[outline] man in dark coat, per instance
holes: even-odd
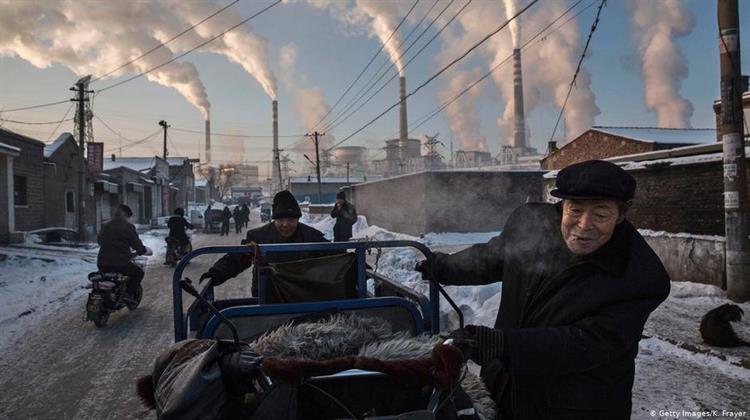
[[[243,244],[255,243],[260,244],[290,243],[327,242],[323,233],[309,226],[299,222],[301,211],[298,203],[292,194],[288,191],[281,191],[274,196],[272,207],[272,221],[258,228],[248,231]],[[236,276],[253,265],[253,254],[227,254],[219,260],[205,273],[201,277],[201,281],[210,278],[213,285],[219,285],[227,280]],[[284,262],[316,257],[319,253],[311,252],[285,252],[281,253],[270,253],[266,258],[266,262]],[[257,266],[253,273],[252,288],[252,294],[257,297],[257,285],[255,281]]]
[[[229,235],[229,229],[230,221],[232,217],[232,213],[229,208],[228,206],[225,206],[221,214],[221,231],[220,236]]]
[[[337,193],[336,199],[336,203],[331,213],[331,217],[337,219],[333,229],[334,235],[334,241],[348,241],[352,236],[352,228],[357,220],[357,215],[355,207],[346,200],[345,192],[341,191]]]
[[[179,207],[174,210],[174,215],[170,217],[167,223],[169,230],[168,237],[177,240],[180,246],[186,246],[190,241],[185,229],[194,229],[194,226],[185,219],[184,214],[184,209]]]
[[[455,336],[475,345],[469,356],[482,366],[482,377],[497,403],[503,419],[630,419],[635,359],[644,325],[650,314],[669,294],[670,281],[661,261],[625,216],[635,192],[635,180],[617,165],[602,161],[587,161],[567,167],[559,172],[552,195],[563,200],[557,204],[534,203],[521,206],[509,218],[502,233],[485,244],[476,245],[453,255],[437,253],[429,261],[418,264],[418,270],[444,284],[467,285],[503,282],[501,303],[494,328],[469,325]]]
[[[133,295],[144,276],[144,271],[131,261],[133,249],[137,255],[151,255],[152,251],[143,245],[136,231],[135,226],[127,220],[133,215],[128,205],[120,205],[115,212],[112,220],[102,225],[97,240],[100,247],[97,259],[97,266],[100,271],[106,273],[118,273],[128,276],[127,292]]]
[[[242,212],[240,208],[240,206],[236,206],[233,211],[232,214],[235,224],[235,233],[237,234],[241,233],[241,231],[243,223],[243,217]]]
[[[244,204],[243,204],[241,208],[242,216],[242,225],[243,227],[247,227],[249,222],[250,210],[246,203]]]

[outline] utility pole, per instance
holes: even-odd
[[[348,186],[350,183],[349,177],[350,171],[350,164],[348,161],[346,164],[346,181]]]
[[[78,211],[77,218],[78,233],[78,237],[81,241],[85,240],[85,203],[87,167],[87,163],[85,155],[85,135],[86,129],[85,102],[90,100],[84,96],[88,93],[94,92],[87,90],[91,75],[82,78],[77,81],[75,87],[71,87],[70,90],[77,92],[76,98],[70,100],[77,103],[77,113],[79,149],[80,156],[79,165]]]
[[[320,133],[316,131],[312,134],[307,134],[304,136],[313,138],[314,144],[315,145],[316,159],[315,164],[316,168],[318,191],[318,199],[319,203],[322,203],[322,191],[320,171],[319,141],[319,138],[326,133]]]
[[[163,159],[166,161],[168,155],[167,142],[167,130],[170,126],[168,124],[165,120],[161,120],[158,124],[159,125],[163,128]]]
[[[723,147],[724,200],[725,218],[725,265],[728,297],[735,302],[745,302],[750,300],[750,245],[748,237],[748,209],[743,124],[739,24],[737,0],[718,0],[717,7],[719,28],[721,113],[721,135]]]

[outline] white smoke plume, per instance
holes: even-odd
[[[528,123],[534,109],[541,105],[562,106],[583,47],[578,26],[571,22],[555,32],[548,34],[544,40],[522,51],[525,116]],[[497,122],[500,129],[502,144],[510,144],[513,136],[514,99],[513,90],[513,66],[510,57],[515,43],[521,45],[562,13],[567,7],[557,2],[541,2],[523,14],[523,32],[519,26],[515,42],[510,30],[503,30],[488,41],[481,49],[480,55],[489,59],[487,70],[506,60],[505,64],[492,73],[491,77],[500,91],[504,105],[503,111]],[[438,60],[443,63],[464,51],[485,36],[488,29],[496,27],[514,14],[506,11],[507,0],[504,5],[497,2],[474,2],[459,16],[460,28],[444,32],[442,49]],[[596,115],[600,114],[591,87],[590,76],[583,66],[563,115],[565,124],[566,138],[570,140],[592,126]]]
[[[400,31],[393,32],[414,3],[411,1],[357,0],[353,2],[341,0],[308,0],[309,4],[316,8],[328,10],[331,16],[345,24],[356,33],[357,28],[366,28],[369,35],[378,39],[384,46],[384,50],[398,71],[399,76],[404,76],[404,64],[401,57],[402,51],[402,37]],[[410,16],[410,22],[418,17],[421,9],[418,5]]]
[[[480,85],[476,85],[465,94],[445,108],[443,112],[448,121],[451,132],[457,136],[460,150],[475,151],[473,150],[488,151],[486,138],[480,133],[479,112],[476,105],[476,100],[481,92]],[[438,96],[441,103],[447,102],[481,76],[483,72],[479,66],[469,71],[453,71],[447,87],[439,92]]]
[[[152,48],[160,42],[153,29],[161,26],[162,21],[151,8],[163,7],[158,3],[98,2],[11,2],[0,2],[0,55],[17,56],[40,68],[45,68],[55,63],[63,64],[80,76],[87,74],[101,75]],[[146,77],[150,80],[177,90],[205,116],[210,107],[205,88],[194,65],[186,62],[174,62],[150,73]],[[161,48],[134,63],[116,74],[143,72],[175,57],[170,49]]]
[[[520,30],[520,23],[521,15],[519,17],[511,21],[509,25],[509,28],[511,35],[512,44],[514,48],[519,48]],[[505,10],[506,18],[509,19],[513,18],[517,12],[517,6],[515,0],[503,0],[505,6]]]
[[[691,127],[690,119],[693,113],[693,107],[690,101],[680,96],[679,91],[682,79],[688,76],[687,62],[676,42],[676,38],[688,35],[692,30],[695,24],[692,14],[680,0],[651,1],[647,0],[630,0],[631,21],[642,62],[642,71],[644,82],[646,107],[656,111],[659,127],[672,128],[682,128]]]
[[[318,87],[309,87],[306,76],[296,68],[298,51],[295,44],[287,44],[280,49],[280,57],[281,78],[286,90],[290,95],[294,109],[302,129],[307,131],[312,129],[323,117],[329,111],[329,106],[326,102],[322,89]],[[314,153],[314,148],[312,140],[298,142],[293,151],[300,153]],[[320,148],[329,148],[336,142],[333,133],[327,133],[321,139]]]

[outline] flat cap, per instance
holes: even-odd
[[[565,199],[591,200],[596,199],[611,199],[629,201],[635,196],[636,182],[633,177],[620,167],[610,162],[598,160],[590,160],[571,165],[559,171],[556,181],[556,188],[549,193],[555,197]]]

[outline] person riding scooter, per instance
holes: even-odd
[[[186,229],[194,229],[194,226],[184,218],[185,210],[179,207],[174,210],[174,215],[169,218],[167,225],[169,228],[169,233],[167,237],[167,243],[169,244],[170,240],[174,240],[177,246],[182,247],[183,250],[190,245],[190,239],[186,233]]]
[[[152,250],[142,244],[134,226],[129,220],[133,213],[129,206],[123,204],[118,207],[112,220],[103,225],[97,239],[100,248],[97,260],[98,269],[102,272],[109,273],[118,273],[128,276],[127,293],[134,295],[144,276],[144,271],[131,261],[133,249],[137,255],[153,255]]]

